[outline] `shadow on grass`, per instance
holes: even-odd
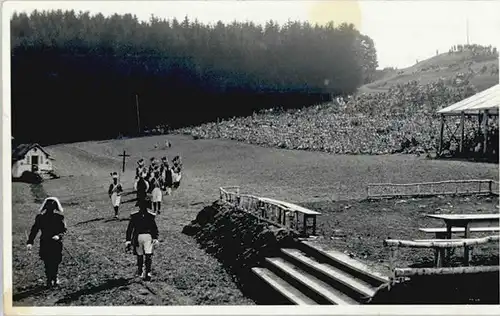
[[[47,287],[43,285],[39,285],[33,288],[19,293],[13,294],[13,298],[12,298],[14,302],[27,298],[31,296],[36,296],[40,294],[46,290],[48,288]]]
[[[134,198],[129,200],[123,201],[120,203],[123,204],[132,203],[137,201],[137,198]]]
[[[48,196],[42,184],[40,183],[36,183],[34,184],[30,184],[30,188],[32,193],[34,197],[34,201],[37,203],[42,203]]]
[[[188,204],[191,206],[195,206],[202,205],[205,203],[203,202],[196,202]]]
[[[81,296],[93,294],[103,291],[131,284],[133,280],[132,278],[119,278],[117,279],[108,279],[103,283],[99,285],[95,286],[91,286],[75,292],[66,295],[62,298],[58,300],[55,304],[66,304],[78,300]]]
[[[89,223],[94,222],[100,221],[106,219],[103,217],[99,217],[101,218],[97,218],[84,221],[76,223],[76,224],[73,225],[76,226],[77,226]]]
[[[120,218],[118,219],[114,218],[110,218],[108,219],[103,221],[103,223],[116,222],[120,222],[129,221],[129,218]]]

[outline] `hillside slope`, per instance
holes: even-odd
[[[382,78],[358,88],[358,92],[365,93],[387,92],[390,88],[400,84],[405,84],[412,81],[418,81],[422,84],[426,84],[442,78],[448,79],[453,78],[459,73],[467,74],[471,74],[470,82],[480,91],[484,90],[498,83],[498,71],[499,61],[498,56],[490,55],[475,55],[470,51],[462,51],[464,52],[444,53],[419,62],[412,66],[404,69],[399,70],[387,71]]]

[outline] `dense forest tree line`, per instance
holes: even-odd
[[[319,26],[300,22],[291,22],[281,25],[271,21],[262,26],[251,22],[226,24],[204,24],[186,18],[182,21],[160,19],[154,16],[146,23],[129,14],[106,17],[101,14],[91,15],[87,12],[59,11],[16,13],[11,17],[12,99],[13,134],[18,140],[50,143],[112,137],[137,132],[136,99],[138,94],[141,126],[166,124],[174,128],[233,116],[244,115],[270,107],[294,108],[320,102],[333,95],[352,93],[357,87],[371,80],[377,67],[377,57],[373,41],[348,24]]]

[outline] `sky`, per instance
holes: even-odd
[[[377,50],[379,68],[390,67],[402,68],[412,66],[417,60],[421,60],[434,56],[438,52],[447,52],[452,45],[467,43],[467,23],[469,27],[469,43],[500,46],[500,1],[450,0],[445,1],[433,0],[405,1],[393,0],[389,1],[367,0],[300,0],[286,1],[230,0],[186,1],[6,1],[3,12],[8,19],[14,11],[30,12],[35,9],[40,10],[65,9],[79,11],[87,11],[106,15],[131,13],[136,15],[140,20],[148,20],[153,13],[157,17],[170,19],[175,18],[182,19],[186,16],[206,23],[241,21],[252,21],[263,24],[270,19],[282,24],[290,20],[308,21],[321,24],[332,20],[336,23],[348,22],[354,24],[360,31],[373,39]]]

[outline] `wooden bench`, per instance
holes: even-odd
[[[289,212],[295,213],[295,221],[298,227],[298,215],[299,213],[303,215],[303,221],[302,234],[305,236],[309,236],[308,232],[310,227],[312,230],[312,235],[316,235],[317,216],[322,214],[319,212],[315,211],[287,202],[277,200],[268,198],[262,198],[261,196],[260,200],[266,202],[273,204],[279,205],[284,208]],[[310,219],[312,219],[312,225],[308,225]]]
[[[453,248],[466,247],[498,241],[500,240],[500,235],[495,235],[482,238],[458,239],[436,239],[414,240],[397,240],[389,239],[384,241],[384,246],[389,247],[391,250],[390,263],[391,261],[391,271],[393,268],[394,259],[398,247],[421,248],[430,248],[435,249],[435,266],[441,267],[447,263],[443,262],[445,258],[444,254],[444,250]],[[468,266],[469,256],[464,256],[464,264]]]
[[[445,238],[447,234],[447,228],[445,227],[440,227],[438,228],[419,228],[419,231],[426,233],[433,234],[435,234],[435,238],[438,239],[445,239]],[[498,227],[471,227],[469,232],[489,232],[487,233],[496,232],[500,232],[500,228]],[[465,233],[465,228],[463,227],[453,227],[451,230],[452,233]]]

